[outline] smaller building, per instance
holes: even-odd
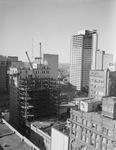
[[[113,119],[116,119],[116,97],[107,97],[103,98],[102,112],[103,115],[109,117]]]
[[[112,71],[116,71],[116,62],[110,62],[109,65],[109,70]]]
[[[51,150],[51,127],[53,123],[54,122],[40,121],[36,121],[32,123],[31,124],[30,138],[31,142],[32,142],[38,147],[43,150]]]
[[[51,140],[52,138],[51,143],[51,150],[69,150],[69,129],[66,125],[66,123],[58,125],[56,125],[52,127],[52,131]]]
[[[115,91],[116,85],[116,71],[111,71],[108,69],[106,70],[92,70],[90,71],[89,84],[89,97],[92,98],[96,99],[101,100],[103,96],[116,96],[116,89]]]
[[[101,100],[90,99],[90,98],[87,100],[83,100],[85,101],[81,100],[80,103],[80,110],[85,112],[89,112],[96,111],[100,110],[100,105],[102,104]]]
[[[109,65],[110,62],[113,61],[113,55],[111,54],[106,54],[105,51],[101,50],[97,50],[96,53],[96,68],[94,69],[99,70],[103,70],[108,69]]]

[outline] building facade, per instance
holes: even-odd
[[[73,109],[71,110],[70,121],[70,144],[69,150],[116,150],[116,134],[115,129],[116,131],[116,121],[101,115],[99,112],[83,112],[79,110],[75,110]]]
[[[10,124],[23,134],[25,131],[25,124],[26,120],[31,120],[44,116],[50,115],[58,112],[56,104],[58,100],[59,88],[58,83],[56,80],[52,78],[50,78],[50,68],[46,65],[41,65],[41,69],[40,66],[34,64],[33,72],[32,70],[33,69],[22,67],[24,68],[19,67],[19,68],[10,67],[9,73],[10,93]]]
[[[83,86],[84,87],[85,87],[89,85],[89,70],[90,72],[91,68],[95,68],[96,51],[97,49],[97,31],[91,31],[85,30],[83,31],[79,31],[78,34],[71,37],[71,46],[70,69],[70,83],[75,86],[76,86],[77,90],[81,90]]]
[[[90,71],[89,84],[89,96],[90,98],[94,98],[100,100],[101,100],[103,96],[116,96],[115,87],[116,89],[116,71],[109,71],[109,69],[105,70],[92,70]]]
[[[0,91],[2,92],[3,91],[7,91],[8,90],[8,86],[9,84],[7,72],[8,68],[11,64],[10,60],[6,57],[4,56],[0,56]]]
[[[97,50],[96,53],[96,68],[94,69],[99,70],[104,70],[109,68],[109,63],[113,61],[113,55],[111,54],[106,54],[105,51],[99,50]]]
[[[109,67],[108,67],[110,71],[116,71],[116,62],[113,62],[113,61],[109,63]]]
[[[58,55],[50,54],[43,54],[43,61],[48,64],[48,65],[50,68],[50,77],[55,78],[53,79],[58,79]]]

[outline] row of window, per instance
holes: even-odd
[[[82,135],[81,133],[81,139],[79,139],[86,143],[96,148],[96,149],[100,149],[98,148],[101,147],[101,150],[110,150],[110,147],[114,147],[114,150],[116,149],[116,144],[114,143],[110,140],[104,137],[103,137],[100,135],[96,133],[92,132],[89,130],[85,128],[83,128],[79,126],[77,125],[76,129],[75,131],[74,126],[73,124],[72,130],[72,134],[75,134],[76,137],[79,138],[79,132],[80,128],[82,128],[82,133],[81,131]]]
[[[105,111],[106,111],[110,113],[114,113],[114,110],[112,105],[107,105],[103,104],[102,110]]]
[[[111,130],[101,126],[101,125],[93,123],[92,122],[85,119],[82,119],[82,124],[97,131],[101,132],[106,135],[111,136],[112,136],[112,131]],[[74,119],[74,115],[72,115],[72,119],[78,122],[78,121],[81,122],[79,121],[77,115]]]

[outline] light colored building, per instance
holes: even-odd
[[[113,54],[104,54],[103,59],[103,70],[108,69],[109,65],[110,62],[113,61]]]
[[[116,84],[116,71],[109,71],[109,69],[105,70],[92,70],[90,71],[89,86],[89,96],[90,98],[94,98],[100,100],[101,100],[103,96],[116,96],[116,90],[115,92]]]
[[[110,71],[116,71],[116,62],[113,62],[113,61],[109,63],[109,67],[108,67]]]
[[[59,78],[58,77],[58,55],[50,54],[43,54],[43,61],[48,64],[48,65],[50,69],[50,77],[54,78],[55,79]]]
[[[109,65],[109,63],[113,61],[113,55],[111,54],[106,54],[105,51],[99,50],[97,50],[96,53],[96,68],[94,69],[99,70],[103,70],[108,69]]]
[[[77,90],[81,90],[83,86],[84,87],[85,87],[89,85],[89,70],[90,72],[91,68],[95,68],[96,65],[95,64],[97,45],[97,37],[98,39],[97,31],[95,30],[91,31],[85,30],[81,31],[79,31],[78,34],[71,37],[71,49],[70,66],[70,83],[75,86],[76,86]]]
[[[61,125],[56,125],[52,127],[52,131],[51,138],[52,139],[51,142],[51,150],[69,150],[69,128],[67,128],[66,124],[59,124]]]

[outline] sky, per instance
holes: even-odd
[[[59,55],[59,63],[69,63],[70,57],[70,38],[72,35],[76,35],[79,30],[83,30],[85,29],[90,30],[97,29],[98,33],[98,48],[107,52],[114,55],[114,61],[116,61],[116,15],[115,17],[116,11],[116,0],[0,0],[0,55],[11,56],[18,56],[20,60],[24,61],[28,61],[25,52],[27,50],[30,58],[39,56],[39,49],[40,51],[39,43],[42,43],[42,53],[57,54]],[[33,46],[33,52],[31,51]]]

